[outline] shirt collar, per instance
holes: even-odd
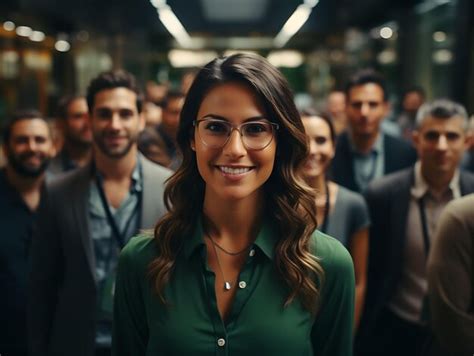
[[[417,161],[414,168],[414,184],[411,189],[411,193],[414,198],[419,199],[426,195],[429,191],[429,186],[423,176],[421,172],[421,162]],[[448,188],[453,193],[453,198],[457,198],[461,196],[460,187],[460,183],[459,179],[460,175],[459,170],[457,168],[449,184]]]
[[[269,221],[264,221],[255,241],[255,245],[271,260],[273,260],[275,255],[275,247],[277,240],[277,236]]]
[[[203,230],[201,218],[198,218],[196,223],[196,227],[193,234],[189,240],[185,240],[184,243],[183,250],[185,258],[189,258],[192,254],[199,246],[204,245],[203,236]]]
[[[275,247],[277,240],[275,231],[269,221],[264,221],[255,241],[254,245],[258,247],[269,259],[273,260],[275,253]],[[196,227],[192,236],[189,240],[184,243],[183,251],[186,258],[189,258],[198,247],[204,245],[203,237],[204,235],[202,224],[202,218],[197,219]]]
[[[348,134],[350,146],[352,153],[356,154],[357,155],[361,155],[365,156],[371,154],[371,153],[375,153],[378,155],[383,152],[383,147],[384,149],[383,143],[384,133],[380,131],[376,140],[374,144],[369,152],[363,154],[359,152],[353,141],[352,136],[350,133]]]
[[[131,184],[131,191],[136,192],[141,192],[142,190],[142,168],[141,161],[139,156],[137,156],[137,162],[131,176],[132,183]]]
[[[132,170],[131,179],[130,192],[132,193],[141,192],[142,190],[143,181],[142,176],[142,165],[140,157],[140,155],[137,155],[136,164],[133,171]],[[102,175],[95,167],[94,170],[96,173],[100,178],[102,181],[103,177]],[[95,180],[94,183],[95,185]]]

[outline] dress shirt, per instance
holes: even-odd
[[[380,132],[373,146],[369,152],[365,153],[360,153],[355,146],[351,138],[353,136],[349,135],[353,157],[353,165],[356,183],[357,183],[360,192],[364,192],[369,183],[374,179],[382,177],[384,175],[385,163],[385,152],[383,134],[384,133]]]
[[[407,218],[406,234],[407,238],[404,250],[404,260],[401,280],[394,298],[389,302],[390,309],[400,317],[406,320],[417,323],[422,323],[421,318],[424,299],[428,290],[426,271],[426,265],[427,259],[423,236],[423,232],[419,204],[419,200],[423,198],[429,240],[432,239],[441,213],[450,200],[461,197],[459,181],[459,171],[456,171],[446,191],[438,195],[433,193],[421,173],[421,163],[418,161],[415,165],[415,175],[414,184],[411,190],[411,196]]]
[[[265,223],[251,247],[235,288],[238,288],[227,321],[223,322],[218,311],[215,293],[215,276],[208,264],[202,226],[199,221],[194,232],[185,242],[177,256],[172,276],[164,290],[167,306],[161,303],[154,290],[148,274],[150,262],[158,256],[155,241],[146,235],[132,239],[122,252],[119,263],[115,297],[113,351],[114,356],[151,355],[295,355],[352,356],[352,338],[354,299],[354,274],[352,260],[346,249],[336,240],[319,232],[314,233],[312,239],[312,250],[319,258],[326,275],[321,293],[320,309],[316,317],[305,309],[297,299],[287,307],[283,307],[289,290],[278,276],[274,266],[276,237],[275,224]]]
[[[29,265],[29,252],[34,224],[38,214],[30,210],[16,189],[7,181],[5,170],[0,170],[0,293],[0,355],[7,355],[26,352],[26,312],[27,290],[27,280]]]
[[[89,212],[91,235],[94,247],[96,279],[99,293],[98,296],[98,305],[102,305],[103,301],[103,295],[101,292],[106,287],[107,279],[115,273],[120,247],[113,234],[113,231],[109,223],[100,195],[96,180],[91,180],[89,200]],[[132,181],[129,193],[124,199],[121,204],[117,209],[109,205],[110,210],[119,230],[127,240],[138,232],[140,213],[140,196],[142,189],[142,182],[141,171],[138,158],[137,164],[131,176]],[[100,346],[110,347],[111,343],[111,315],[103,315],[98,307],[98,323],[96,331],[96,344]]]

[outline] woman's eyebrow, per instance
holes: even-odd
[[[222,116],[215,114],[207,114],[201,118],[203,119],[212,118],[212,119],[216,119],[229,122],[230,120]],[[246,119],[242,122],[245,122],[256,121],[267,120],[264,116],[260,115],[256,116],[254,116]]]

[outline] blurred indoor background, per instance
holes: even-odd
[[[114,68],[124,68],[135,74],[145,86],[163,85],[179,88],[183,74],[204,64],[216,56],[238,51],[253,51],[265,56],[282,70],[292,85],[299,106],[320,104],[330,90],[342,86],[349,73],[357,68],[371,66],[381,71],[389,81],[392,104],[396,107],[402,91],[409,86],[420,85],[425,89],[428,99],[441,96],[448,96],[466,105],[472,115],[474,108],[474,6],[471,0],[213,0],[0,0],[0,122],[17,108],[35,107],[52,116],[58,98],[69,92],[84,93],[89,80],[101,71]]]

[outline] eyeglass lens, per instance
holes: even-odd
[[[261,121],[245,122],[236,128],[239,132],[246,147],[252,149],[263,149],[270,143],[273,137],[273,127],[269,122]],[[228,140],[233,130],[234,126],[225,121],[219,120],[204,120],[198,122],[198,132],[200,137],[204,144],[210,147],[220,148],[224,146]]]

